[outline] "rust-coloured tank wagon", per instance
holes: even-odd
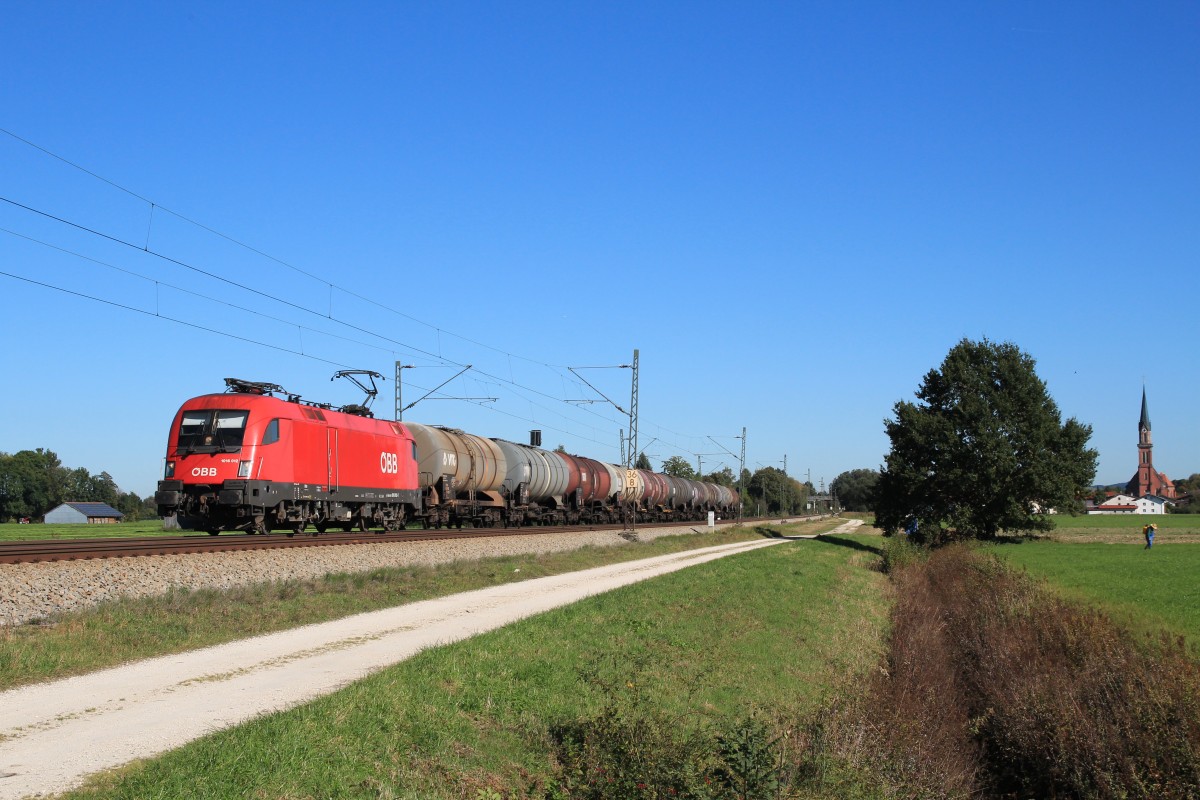
[[[160,515],[177,517],[181,527],[209,531],[289,532],[382,528],[391,531],[414,521],[430,527],[557,525],[701,519],[710,511],[729,516],[738,513],[738,494],[727,487],[640,470],[439,426],[374,420],[363,406],[333,407],[274,397],[283,390],[275,385],[227,379],[228,392],[189,399],[177,412],[169,432],[166,473],[155,496]]]

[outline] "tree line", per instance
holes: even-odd
[[[143,498],[134,493],[122,491],[108,472],[93,474],[84,468],[70,468],[63,465],[58,455],[49,449],[38,448],[34,450],[24,450],[11,454],[0,452],[0,521],[11,522],[26,518],[36,520],[64,502],[102,502],[122,512],[128,521],[155,516],[154,496]]]

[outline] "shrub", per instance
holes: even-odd
[[[928,551],[923,547],[910,541],[906,536],[892,536],[883,538],[883,543],[880,552],[881,559],[880,570],[886,574],[890,574],[894,571],[923,561]]]
[[[588,679],[602,692],[603,702],[596,714],[549,727],[549,738],[556,765],[556,782],[547,797],[577,800],[631,800],[637,798],[694,798],[698,800],[767,800],[780,797],[788,782],[781,736],[753,713],[732,723],[726,730],[716,730],[713,722],[695,711],[671,716],[647,692],[643,662],[625,682],[601,679],[593,672]]]

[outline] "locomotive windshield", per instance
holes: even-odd
[[[249,411],[244,410],[197,410],[185,411],[181,420],[178,441],[178,451],[185,453],[223,452],[238,452],[242,445]]]

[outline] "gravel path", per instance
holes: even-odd
[[[484,589],[368,613],[185,653],[160,657],[94,673],[0,693],[0,800],[10,800],[71,789],[95,772],[168,751],[214,731],[307,702],[430,647],[453,642],[598,593],[733,554],[778,544],[787,539],[761,539],[716,546]],[[550,537],[516,537],[536,540],[523,547],[579,547],[578,534],[571,542],[552,542]],[[485,547],[511,552],[522,544],[489,539]],[[429,563],[440,558],[426,552],[420,559],[394,563]],[[475,541],[470,557],[481,556]],[[837,529],[853,529],[855,521]],[[454,557],[468,557],[461,549]]]

